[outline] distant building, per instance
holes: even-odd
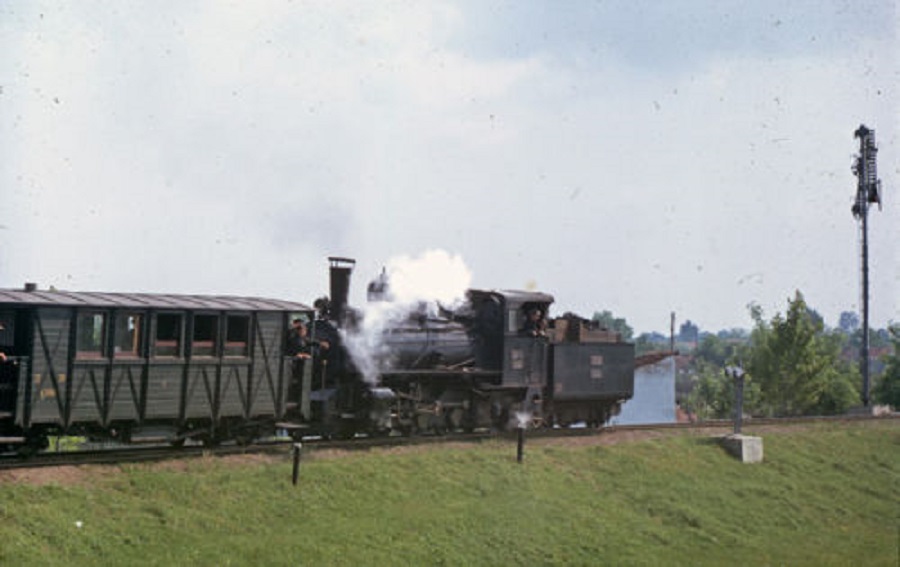
[[[622,406],[621,413],[609,421],[610,425],[628,425],[666,423],[676,423],[676,399],[675,395],[676,353],[668,352],[658,352],[637,357],[635,361],[634,396]]]

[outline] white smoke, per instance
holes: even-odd
[[[361,310],[361,319],[355,329],[349,329],[342,332],[344,343],[354,362],[366,381],[373,384],[377,382],[380,369],[389,363],[389,353],[384,342],[384,332],[392,326],[407,319],[413,313],[420,313],[424,309],[427,315],[437,315],[439,306],[448,309],[460,308],[466,302],[466,292],[471,286],[472,274],[460,256],[441,250],[429,250],[416,257],[404,255],[390,259],[385,268],[385,278],[389,287],[382,301],[368,302]]]
[[[520,429],[527,429],[532,420],[533,414],[528,411],[515,411],[515,417],[516,427]]]
[[[428,250],[418,257],[400,256],[391,259],[386,268],[390,286],[390,292],[393,303],[409,306],[419,302],[438,302],[448,308],[457,307],[465,301],[465,293],[471,285],[472,275],[460,256],[452,255],[442,250]]]

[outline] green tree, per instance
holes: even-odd
[[[653,341],[651,337],[648,333],[641,333],[635,340],[635,355],[639,356],[645,354],[661,350],[668,348],[668,343],[662,343]]]
[[[733,378],[726,376],[723,366],[701,359],[696,359],[691,379],[693,387],[683,405],[684,409],[696,415],[701,419],[726,419],[734,417],[734,412],[736,400],[735,383]],[[745,374],[743,398],[743,413],[753,413],[757,405],[760,394],[759,387],[749,376]]]
[[[694,353],[695,358],[709,362],[721,368],[725,366],[726,359],[734,355],[734,351],[735,347],[724,340],[715,335],[709,334],[704,336]]]
[[[742,328],[734,328],[730,329],[724,329],[715,334],[721,339],[742,342],[746,342],[749,337],[749,332]]]
[[[890,405],[895,409],[900,409],[900,324],[889,327],[894,353],[885,357],[886,366],[884,372],[873,388],[872,393],[873,400],[877,403]]]
[[[627,323],[625,318],[617,318],[608,310],[594,313],[592,320],[602,328],[619,333],[624,341],[631,341],[633,337],[633,328]]]
[[[826,333],[821,317],[815,317],[815,311],[808,308],[801,292],[797,291],[793,299],[788,301],[788,308],[785,314],[778,314],[769,322],[765,321],[758,306],[751,306],[751,314],[755,322],[747,355],[747,369],[760,388],[760,407],[767,415],[804,415],[841,413],[858,401],[858,370],[840,357],[842,337],[835,333]]]
[[[869,333],[869,349],[878,349],[887,347],[891,345],[891,333],[889,329],[876,329],[870,328]],[[862,344],[863,334],[862,328],[857,328],[853,333],[849,335],[849,340],[847,346],[858,354]]]
[[[743,345],[746,341],[746,333],[731,334],[727,332],[722,335],[707,333],[702,335],[699,345],[688,359],[688,367],[685,374],[679,374],[676,380],[676,390],[683,407],[703,419],[732,417],[734,398],[733,386],[729,383],[724,374],[725,367],[730,364],[738,364]],[[748,403],[744,406],[746,411],[750,411],[753,405]],[[745,394],[745,402],[749,400]]]

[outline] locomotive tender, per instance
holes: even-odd
[[[633,394],[634,348],[614,335],[572,315],[543,322],[539,332],[526,332],[529,314],[546,315],[554,297],[538,292],[469,290],[464,307],[436,312],[414,308],[382,330],[374,376],[347,350],[361,313],[346,306],[353,260],[331,257],[331,297],[316,309],[301,303],[263,298],[198,295],[98,293],[40,291],[30,284],[20,290],[0,290],[0,349],[8,358],[0,367],[0,451],[43,449],[52,435],[82,435],[125,442],[162,441],[179,444],[190,438],[212,444],[227,440],[246,441],[284,429],[294,436],[408,433],[510,427],[517,418],[533,425],[603,424]],[[289,328],[296,318],[305,321],[311,330],[312,358],[297,366],[286,351]],[[369,286],[370,301],[384,300],[385,288],[376,284]]]

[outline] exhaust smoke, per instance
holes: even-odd
[[[369,302],[361,309],[359,324],[354,328],[341,331],[344,343],[357,368],[368,383],[376,385],[380,371],[390,367],[390,355],[384,342],[384,334],[391,326],[406,320],[413,314],[438,317],[440,307],[453,310],[464,305],[467,291],[471,286],[472,274],[460,256],[441,250],[429,250],[416,257],[404,255],[390,259],[381,277],[378,300]]]

